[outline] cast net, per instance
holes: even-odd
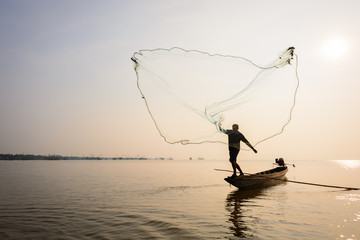
[[[152,120],[160,135],[167,143],[177,144],[227,143],[227,138],[219,129],[219,124],[223,128],[231,128],[233,123],[237,123],[240,130],[254,146],[282,133],[291,120],[296,100],[296,95],[299,84],[297,72],[297,58],[293,46],[281,52],[272,62],[265,66],[261,66],[246,58],[228,55],[212,54],[196,50],[185,50],[181,48],[175,47],[170,49],[164,49],[142,50],[135,52],[132,58],[137,79],[137,86]]]

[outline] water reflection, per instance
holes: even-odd
[[[274,187],[280,185],[285,185],[286,182],[275,181],[271,181],[265,185],[259,188],[246,190],[235,190],[227,195],[225,208],[229,213],[229,222],[233,224],[233,226],[229,227],[230,232],[235,236],[241,238],[256,238],[255,227],[251,228],[253,226],[257,226],[260,219],[258,214],[254,214],[254,208],[261,207],[263,206],[256,205],[262,202],[260,201],[266,200],[270,200],[269,190]]]
[[[252,200],[257,198],[260,196],[264,195],[264,187],[259,189],[247,190],[236,190],[228,194],[226,201],[226,210],[229,211],[229,220],[233,225],[229,229],[233,235],[239,237],[244,238],[255,237],[251,232],[250,226],[251,222],[244,220],[249,218],[246,213],[245,206],[249,205],[253,202]],[[254,220],[256,218],[253,218],[253,222]]]

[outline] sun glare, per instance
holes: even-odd
[[[360,160],[335,160],[335,162],[339,164],[342,167],[346,169],[352,169],[359,168],[360,166]]]
[[[332,58],[337,58],[343,55],[344,55],[347,50],[348,46],[346,41],[342,39],[332,39],[334,40],[330,40],[323,45],[323,52],[325,55],[326,56]]]

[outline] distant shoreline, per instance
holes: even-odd
[[[17,160],[173,160],[173,158],[167,158],[159,157],[155,158],[141,157],[103,157],[87,156],[83,157],[73,156],[49,155],[42,155],[22,154],[0,154],[0,160],[16,161]]]

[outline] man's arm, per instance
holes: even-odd
[[[220,122],[218,125],[220,131],[224,133],[227,131],[222,128]]]
[[[257,151],[250,143],[244,136],[242,141],[243,141],[248,147],[252,149],[254,153],[257,153]]]

